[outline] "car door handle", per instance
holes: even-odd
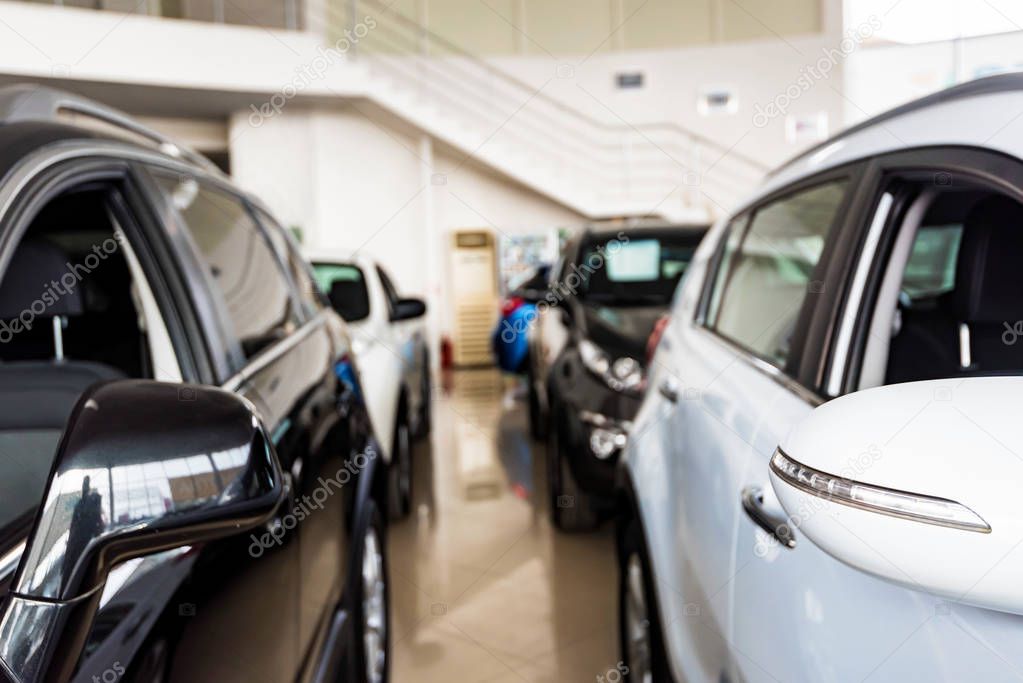
[[[791,549],[797,546],[793,531],[786,518],[774,515],[765,510],[763,504],[763,490],[759,487],[752,486],[744,489],[741,494],[742,507],[751,520],[767,533],[778,541],[782,546]]]
[[[672,403],[677,403],[680,395],[678,379],[677,381],[674,377],[669,376],[663,379],[658,386],[659,393],[665,398]]]

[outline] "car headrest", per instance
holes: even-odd
[[[67,315],[81,315],[84,311],[84,299],[81,280],[70,265],[63,251],[51,243],[34,240],[26,240],[19,245],[10,264],[0,280],[0,320],[20,317],[27,310],[34,315],[51,317]]]
[[[363,280],[335,280],[332,284],[328,295],[332,308],[336,311],[348,322],[354,322],[368,317],[370,310],[367,289]]]
[[[977,203],[965,218],[957,265],[955,288],[951,294],[951,306],[960,321],[970,323],[1012,323],[1023,318],[1023,268],[1020,264],[1023,259],[1023,205],[1007,197],[999,196],[985,199]]]

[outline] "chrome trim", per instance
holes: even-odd
[[[785,373],[781,369],[756,355],[730,339],[705,326],[693,324],[693,328],[720,342],[736,356],[754,369],[767,376],[814,407],[824,403],[826,399],[802,385]]]
[[[322,327],[325,323],[326,310],[322,310],[317,314],[284,339],[269,347],[260,353],[222,384],[221,388],[228,391],[236,391],[247,380],[264,368],[271,364],[306,338],[316,329]]]
[[[835,349],[831,362],[831,370],[827,385],[827,393],[831,396],[837,396],[840,392],[848,358],[848,354],[852,341],[852,334],[861,304],[868,274],[875,260],[877,249],[883,229],[890,214],[894,199],[893,193],[885,192],[879,201],[861,252],[846,302],[843,311]]]
[[[743,488],[740,494],[742,508],[748,517],[767,534],[776,540],[779,544],[788,549],[794,549],[797,543],[792,528],[787,518],[777,518],[763,509],[763,490],[759,487],[750,487]]]
[[[967,323],[963,322],[959,325],[958,331],[960,358],[960,364],[962,369],[966,369],[970,368],[972,364],[971,343],[971,338],[970,329]]]
[[[937,503],[950,504],[960,507],[974,515],[984,526],[973,525],[944,520],[929,516],[903,512],[869,504],[839,495],[820,491],[780,470],[772,456],[769,470],[785,483],[804,492],[831,502],[875,513],[916,522],[951,528],[978,533],[991,533],[991,527],[983,518],[970,508],[953,500],[861,482],[830,474],[808,466],[792,458],[778,446],[776,453],[808,473],[811,478],[818,476],[822,478],[847,481],[859,487],[881,493],[908,496]]]

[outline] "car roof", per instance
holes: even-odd
[[[376,263],[374,259],[364,253],[356,251],[341,249],[303,249],[303,254],[308,261],[312,263],[347,265],[355,265],[365,269],[374,267]]]
[[[0,87],[0,177],[29,154],[44,147],[65,142],[111,142],[163,158],[172,163],[190,167],[197,172],[225,181],[227,177],[208,159],[184,145],[142,124],[126,113],[75,94],[40,85],[26,83]]]
[[[642,222],[625,221],[614,224],[590,224],[580,234],[580,241],[602,241],[614,238],[623,233],[631,236],[676,234],[687,233],[696,236],[701,235],[709,229],[709,224],[675,224],[663,222]]]
[[[795,157],[771,173],[760,190],[746,205],[787,185],[812,175],[849,163],[878,155],[907,149],[938,146],[961,146],[985,148],[1004,153],[1017,158],[1023,158],[1023,104],[1023,73],[1011,73],[987,77],[949,88],[892,109],[849,128]]]

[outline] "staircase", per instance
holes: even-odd
[[[371,17],[375,23],[351,52],[358,67],[365,70],[365,96],[456,150],[593,220],[623,217],[657,217],[674,222],[707,222],[725,213],[759,181],[766,169],[761,164],[672,123],[635,125],[599,121],[462,49],[378,0],[348,0],[346,15],[360,18]]]

